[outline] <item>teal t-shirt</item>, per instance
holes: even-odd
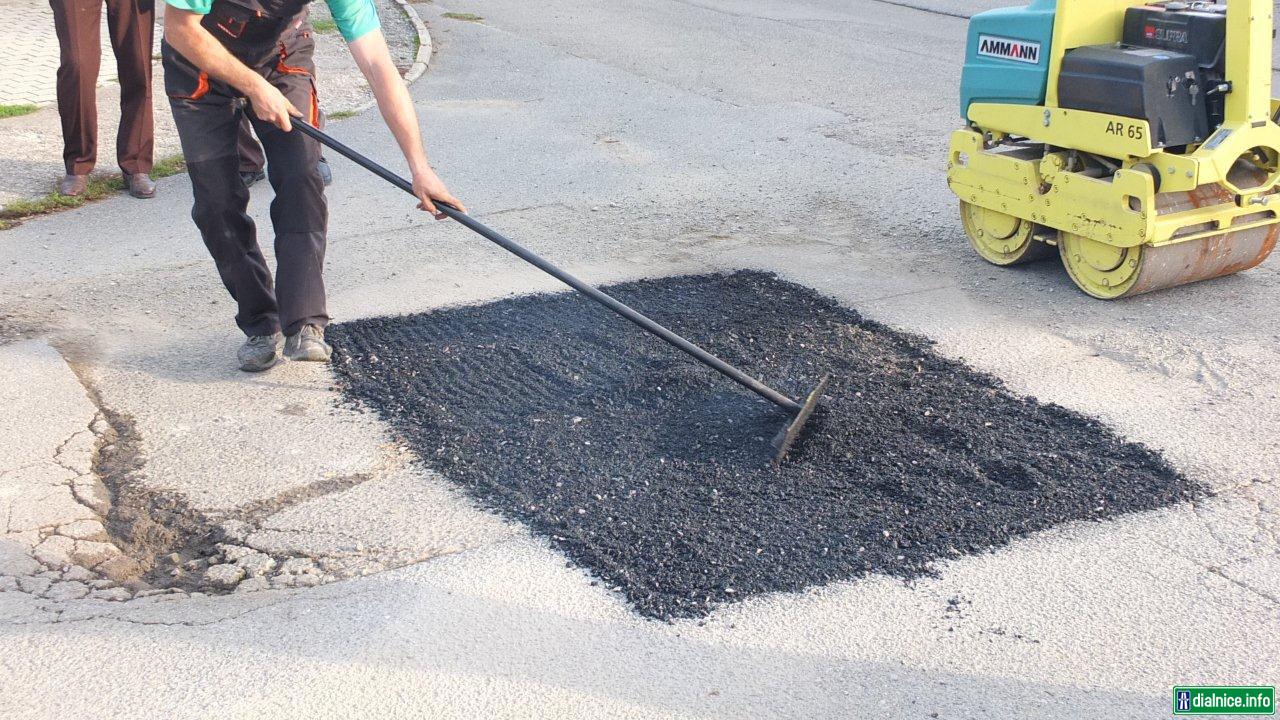
[[[346,41],[351,42],[373,30],[380,28],[380,23],[373,0],[326,0],[336,25]],[[204,15],[210,12],[214,0],[164,0],[169,6]]]

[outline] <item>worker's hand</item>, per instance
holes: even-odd
[[[432,200],[437,200],[449,204],[464,213],[468,212],[466,207],[450,193],[448,189],[432,169],[428,167],[424,171],[413,173],[413,192],[420,202],[417,208],[430,212],[439,220],[448,219],[447,215],[440,210]]]
[[[257,91],[250,95],[249,99],[254,115],[263,121],[274,125],[287,132],[292,130],[290,117],[302,117],[302,113],[275,87],[271,85],[264,80],[258,87]]]

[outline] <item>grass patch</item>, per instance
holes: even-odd
[[[337,32],[337,27],[336,22],[330,19],[316,19],[311,22],[313,27],[316,32],[324,34],[332,34]]]
[[[91,178],[84,193],[75,197],[64,196],[55,191],[34,199],[26,199],[14,201],[0,210],[0,230],[10,229],[33,217],[54,213],[83,206],[87,203],[114,195],[124,190],[124,181],[120,175]],[[158,179],[171,176],[186,171],[184,158],[180,154],[159,159],[154,165],[151,174],[153,178]]]
[[[352,117],[358,114],[356,110],[344,110],[328,113],[326,113],[326,119],[333,121],[340,120]]]
[[[38,107],[33,104],[0,104],[0,119],[16,117],[27,115],[37,111]]]
[[[450,19],[471,22],[479,22],[485,19],[481,16],[471,13],[445,12],[442,17]]]
[[[152,177],[156,179],[172,176],[186,171],[186,166],[184,157],[180,153],[161,158],[153,164]]]

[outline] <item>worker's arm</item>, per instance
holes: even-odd
[[[164,38],[176,51],[209,76],[230,85],[241,92],[249,101],[256,116],[263,121],[276,125],[286,131],[291,130],[290,116],[303,115],[284,96],[280,91],[236,58],[200,24],[202,14],[171,6],[164,13]]]
[[[370,85],[384,120],[394,136],[412,172],[414,194],[420,199],[419,208],[430,211],[440,220],[447,217],[437,209],[432,200],[440,200],[466,212],[465,206],[452,195],[430,166],[423,145],[416,112],[401,76],[392,59],[381,30],[374,29],[349,42],[348,46],[358,66]]]

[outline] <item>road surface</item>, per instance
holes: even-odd
[[[1104,523],[1063,526],[992,553],[955,560],[910,585],[881,576],[740,602],[699,621],[647,621],[524,529],[478,509],[444,479],[410,464],[375,418],[339,403],[326,367],[287,365],[253,378],[235,371],[233,310],[189,221],[186,178],[170,178],[152,203],[123,198],[29,223],[0,237],[0,333],[8,365],[45,369],[0,374],[0,394],[15,411],[14,436],[75,486],[88,452],[54,463],[86,426],[105,439],[132,432],[140,447],[111,448],[131,479],[157,498],[182,498],[177,514],[199,527],[232,521],[245,546],[273,557],[312,561],[315,569],[225,595],[157,594],[132,600],[52,599],[16,589],[0,594],[0,717],[592,717],[1154,718],[1168,715],[1173,684],[1273,684],[1280,676],[1280,487],[1280,259],[1239,276],[1107,305],[1083,297],[1054,262],[1010,271],[982,265],[968,250],[944,175],[947,134],[955,125],[966,15],[990,2],[547,1],[452,0],[416,6],[431,25],[439,54],[412,93],[423,115],[434,164],[476,215],[597,283],[736,268],[764,269],[823,291],[874,319],[936,339],[940,351],[1002,377],[1012,389],[1101,418],[1129,438],[1149,444],[1218,494],[1204,502]],[[428,222],[394,189],[335,158],[328,277],[334,319],[405,313],[555,288],[554,283],[454,225]],[[333,125],[340,138],[397,167],[404,166],[375,112]],[[269,188],[254,187],[254,211],[265,229]],[[15,529],[8,557],[39,536]],[[445,12],[482,15],[480,22],[442,17]]]

